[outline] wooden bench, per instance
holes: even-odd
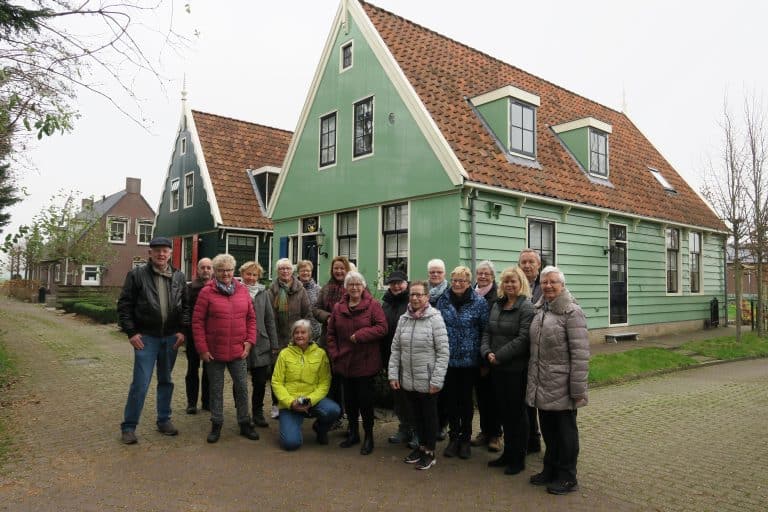
[[[618,343],[618,341],[636,341],[638,338],[638,333],[634,332],[620,332],[616,333],[610,333],[605,335],[605,343]]]

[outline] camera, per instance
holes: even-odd
[[[296,399],[298,405],[301,406],[305,406],[310,404],[310,399],[307,397],[301,396]]]

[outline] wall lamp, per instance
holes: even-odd
[[[323,257],[328,258],[328,253],[322,251],[322,247],[325,246],[326,239],[326,235],[323,231],[322,226],[320,226],[317,233],[315,234],[316,242],[315,242],[318,255],[322,255]]]

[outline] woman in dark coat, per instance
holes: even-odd
[[[527,280],[520,267],[512,267],[502,271],[499,296],[492,306],[488,323],[481,342],[481,353],[483,358],[490,365],[492,382],[494,386],[496,405],[504,427],[504,451],[501,457],[488,463],[489,467],[506,467],[505,474],[515,475],[524,469],[528,434],[528,417],[525,402],[530,339],[529,334],[530,326],[534,313],[533,306],[528,298],[530,291]]]
[[[381,306],[365,288],[365,279],[359,272],[348,272],[344,282],[346,291],[341,302],[336,304],[328,322],[327,349],[335,371],[343,378],[344,394],[349,425],[347,438],[339,445],[345,449],[360,442],[358,423],[358,416],[362,416],[365,437],[359,453],[367,455],[373,451],[374,397],[374,377],[382,369],[381,354],[379,345],[387,334],[387,325],[385,316]]]

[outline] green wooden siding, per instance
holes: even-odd
[[[572,130],[558,134],[558,135],[568,149],[580,164],[584,170],[589,171],[589,127],[584,127]]]
[[[505,97],[476,107],[477,110],[496,136],[502,143],[505,148],[509,151],[509,98]]]

